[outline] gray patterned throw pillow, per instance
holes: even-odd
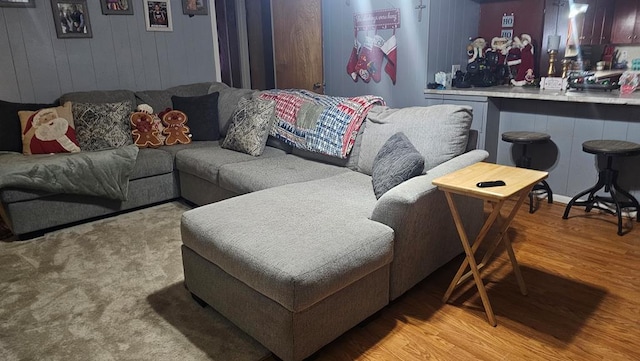
[[[392,188],[411,178],[422,174],[424,169],[425,161],[423,156],[416,149],[404,133],[398,132],[389,138],[384,144],[377,154],[373,164],[372,179],[372,183],[377,200],[385,193]]]
[[[84,151],[95,151],[114,148],[118,148],[133,143],[129,121],[129,115],[132,110],[132,105],[130,101],[98,104],[92,103],[72,103],[72,111],[76,128],[76,134],[80,147]]]
[[[261,155],[264,150],[269,132],[275,120],[275,101],[256,98],[252,99],[248,99],[242,98],[238,104],[238,108],[232,117],[231,124],[221,147],[246,153],[255,156]]]

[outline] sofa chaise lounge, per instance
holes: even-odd
[[[196,300],[210,305],[284,360],[302,360],[403,294],[434,271],[463,251],[443,194],[430,183],[432,179],[485,159],[488,153],[474,148],[469,136],[471,109],[461,106],[440,105],[399,109],[375,106],[371,109],[348,159],[340,159],[293,148],[271,137],[259,157],[221,147],[221,141],[194,141],[189,144],[140,150],[130,181],[127,201],[106,200],[89,196],[57,194],[14,188],[0,190],[4,218],[17,235],[21,235],[180,197],[197,206],[183,215],[182,232],[185,284]],[[230,88],[220,83],[202,83],[160,91],[136,92],[123,91],[76,93],[61,97],[73,101],[117,101],[124,95],[135,103],[148,103],[158,110],[170,105],[171,95],[196,96],[218,91],[218,118],[221,137],[225,138],[239,99],[257,96],[255,91]],[[372,173],[378,151],[392,135],[402,131],[425,159],[425,172],[390,189],[377,200],[372,185]],[[483,204],[478,200],[459,198],[459,208],[469,234],[476,234],[483,221]]]

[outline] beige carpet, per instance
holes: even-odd
[[[239,360],[255,361],[269,356],[267,350],[210,308],[199,308],[184,287],[180,248],[180,216],[188,207],[178,202],[173,202],[61,230],[28,241],[0,242],[0,360]]]

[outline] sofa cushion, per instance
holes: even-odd
[[[268,134],[275,120],[274,113],[275,102],[256,98],[254,99],[242,99],[239,101],[238,108],[234,114],[227,133],[222,144],[223,148],[231,149],[255,156],[261,155],[266,145]]]
[[[282,157],[277,157],[239,163],[229,164],[221,166],[219,172],[219,186],[239,194],[247,193],[292,183],[302,182],[326,178],[345,172],[351,172],[346,168],[317,162],[304,159],[294,155],[289,154]]]
[[[249,89],[241,89],[229,87],[220,89],[217,85],[214,89],[218,89],[219,94],[218,103],[218,115],[220,130],[220,134],[225,137],[233,115],[238,108],[239,101],[244,98],[247,99],[252,98],[253,95],[260,91]]]
[[[368,217],[376,202],[368,176],[355,172],[348,172],[325,179],[286,185],[229,199],[185,212],[182,218],[182,238],[185,245],[232,276],[291,311],[298,312],[305,309],[391,262],[393,250],[393,230],[381,223],[371,221]],[[274,213],[275,199],[279,210]]]
[[[392,188],[405,181],[422,173],[424,168],[424,159],[411,143],[404,133],[399,132],[395,134],[387,140],[376,156],[373,166],[372,173],[372,185],[377,199]]]
[[[23,152],[20,119],[18,115],[18,112],[23,110],[34,111],[44,108],[55,107],[59,105],[57,102],[49,104],[25,103],[14,103],[0,100],[0,151]]]
[[[35,111],[20,111],[18,114],[20,118],[23,148],[23,154],[41,154],[54,153],[79,152],[80,150],[77,139],[73,119],[71,102],[67,102],[62,106],[42,109]]]
[[[135,104],[135,97],[133,92],[129,90],[113,90],[109,91],[87,91],[68,93],[65,94],[60,97],[60,104],[64,104],[66,101],[85,103],[111,103],[129,101],[132,105]]]
[[[382,146],[392,135],[398,132],[404,132],[415,147],[425,159],[425,172],[434,167],[464,152],[467,144],[472,117],[471,107],[445,104],[425,107],[412,107],[397,109],[378,107],[371,109],[368,115],[368,123],[362,136],[362,142],[358,159],[358,171],[371,175],[375,157]]]
[[[268,158],[275,157],[280,157],[287,154],[282,150],[270,147],[266,147],[262,155],[258,158],[252,156],[244,153],[222,148],[220,146],[192,149],[186,149],[182,150],[176,154],[176,168],[181,172],[185,172],[206,180],[218,185],[218,175],[220,167],[226,164],[236,163]]]
[[[72,103],[72,110],[77,138],[81,148],[84,151],[96,151],[105,149],[122,147],[133,143],[129,118],[133,105],[129,100],[124,102],[108,103],[80,103],[76,102]]]
[[[220,138],[218,116],[218,99],[219,93],[215,92],[213,93],[199,96],[189,97],[171,96],[173,109],[179,110],[185,113],[188,118],[188,126],[192,135],[192,140],[197,141],[217,140]]]
[[[130,176],[130,180],[148,177],[173,172],[174,166],[174,162],[173,155],[163,150],[150,148],[143,148],[139,150],[135,166]]]
[[[219,147],[219,141],[217,140],[215,141],[193,141],[188,144],[177,144],[169,146],[161,146],[157,148],[167,152],[171,154],[174,159],[177,153],[183,150],[188,149],[193,149],[207,147]]]
[[[172,104],[171,97],[175,95],[185,97],[189,97],[203,95],[207,94],[211,83],[198,83],[176,86],[163,90],[153,90],[139,91],[135,92],[136,104],[147,104],[151,106],[156,114],[168,108],[172,108]]]

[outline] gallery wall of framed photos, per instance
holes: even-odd
[[[209,10],[214,0],[0,0],[0,47],[10,50],[0,52],[0,99],[15,102],[51,102],[64,93],[77,91],[118,89],[141,90],[165,89],[172,86],[217,79],[219,75],[219,61],[217,57],[217,31],[215,27],[215,11]]]

